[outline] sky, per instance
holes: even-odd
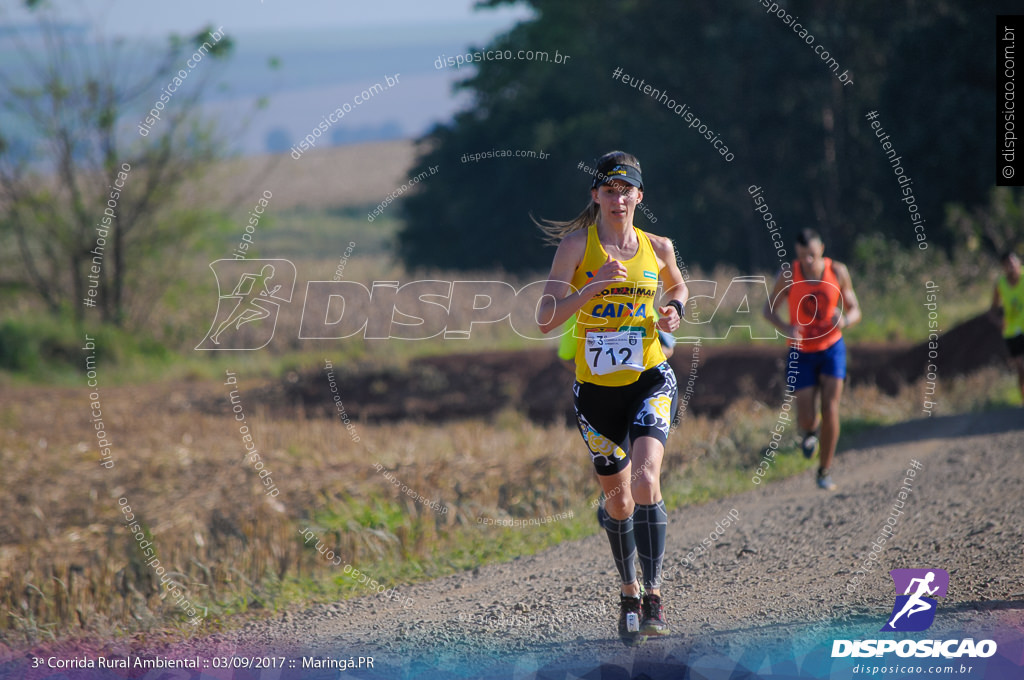
[[[208,23],[224,24],[226,29],[236,34],[309,28],[385,26],[399,24],[441,25],[466,22],[509,25],[530,14],[524,7],[502,8],[498,10],[473,11],[476,0],[378,0],[370,2],[351,0],[176,0],[172,2],[157,0],[47,0],[63,16],[80,18],[101,26],[107,35],[164,36],[171,32],[186,33]],[[6,0],[0,3],[0,23],[22,23],[30,17],[22,7],[22,0]]]
[[[469,69],[436,70],[434,64],[439,54],[453,55],[472,46],[482,46],[532,13],[524,6],[474,11],[475,0],[377,0],[368,2],[347,0],[105,0],[45,0],[61,23],[91,29],[82,34],[154,46],[163,45],[171,33],[190,37],[206,26],[221,28],[234,41],[235,49],[229,64],[216,66],[216,83],[203,99],[210,113],[226,122],[238,118],[238,112],[252,112],[234,150],[247,154],[282,150],[280,139],[295,145],[325,115],[384,77],[401,73],[401,87],[388,97],[352,111],[331,133],[344,136],[327,143],[337,144],[396,137],[415,138],[468,104],[468,95],[452,93],[454,82],[471,74]],[[0,0],[0,29],[14,27],[24,36],[32,36],[36,18],[23,7],[23,0]],[[256,102],[265,102],[257,112]]]

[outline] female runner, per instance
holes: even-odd
[[[589,449],[606,501],[604,527],[609,537],[612,555],[621,580],[619,634],[625,644],[641,644],[647,636],[669,634],[663,610],[660,585],[668,519],[660,488],[661,463],[677,399],[676,379],[659,344],[657,330],[676,331],[688,295],[670,239],[646,233],[633,225],[634,210],[644,197],[640,163],[631,155],[617,150],[598,158],[589,204],[573,221],[547,221],[539,226],[558,245],[538,314],[540,331],[548,334],[576,313],[576,336],[574,403],[580,432]],[[659,281],[664,285],[664,305],[654,310]],[[638,581],[635,560],[639,557],[644,585]],[[616,443],[629,441],[628,453]]]

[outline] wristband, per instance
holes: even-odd
[[[675,308],[681,320],[684,317],[683,306],[678,300],[674,299],[668,301],[667,305]]]

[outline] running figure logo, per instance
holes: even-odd
[[[880,631],[898,631],[909,632],[924,631],[932,625],[935,617],[937,602],[933,597],[946,597],[950,575],[943,569],[897,569],[889,571],[895,585],[897,595],[890,619]]]
[[[219,297],[217,311],[210,329],[204,339],[195,349],[202,350],[236,349],[241,350],[255,350],[266,346],[273,337],[281,304],[291,302],[296,280],[296,270],[294,264],[288,260],[247,260],[221,259],[210,264],[217,280]],[[222,281],[237,281],[230,294],[223,294]],[[244,335],[238,332],[247,324],[251,324]]]

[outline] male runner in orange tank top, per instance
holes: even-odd
[[[817,483],[820,488],[831,491],[836,487],[831,478],[830,469],[840,430],[839,407],[846,371],[846,353],[841,330],[861,320],[861,310],[846,266],[823,256],[824,245],[819,235],[811,229],[803,229],[796,238],[797,259],[793,262],[791,280],[787,272],[780,272],[769,300],[764,307],[764,316],[790,339],[790,357],[787,381],[796,396],[798,426],[802,434],[801,447],[806,458],[811,458],[820,444],[820,456]],[[777,312],[785,300],[789,311],[789,324],[783,321]],[[820,416],[815,405],[820,396]]]

